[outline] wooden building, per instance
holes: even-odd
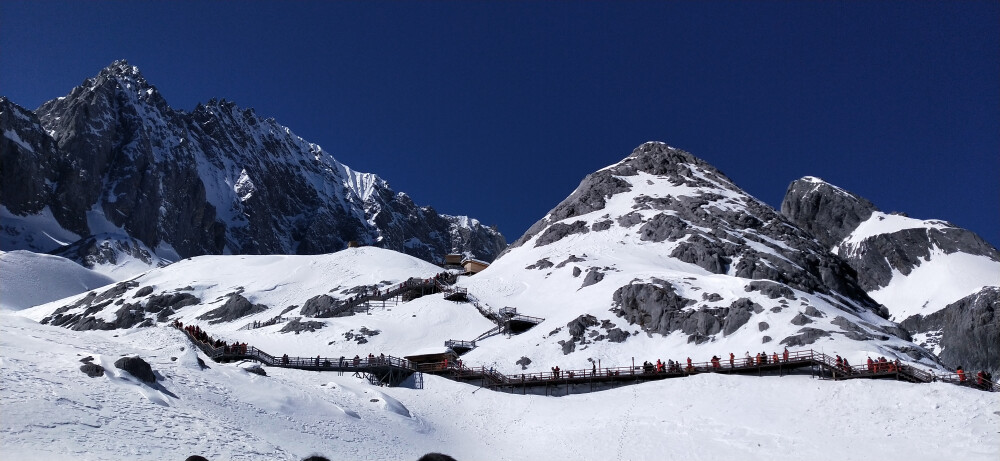
[[[489,263],[480,260],[472,259],[467,259],[462,262],[463,269],[464,268],[466,273],[473,274],[480,272],[489,266]]]

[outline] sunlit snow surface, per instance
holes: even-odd
[[[596,393],[556,397],[509,395],[425,375],[425,389],[377,388],[349,375],[268,368],[267,378],[247,373],[237,364],[209,364],[209,370],[198,367],[193,347],[178,331],[164,327],[108,332],[77,332],[37,324],[23,317],[0,315],[0,402],[0,441],[4,459],[30,460],[179,459],[198,453],[212,460],[298,459],[317,452],[333,459],[416,459],[425,452],[440,451],[462,460],[491,459],[577,460],[582,459],[760,459],[870,459],[875,452],[892,459],[923,460],[946,459],[995,460],[1000,453],[998,433],[1000,396],[946,384],[915,385],[889,381],[820,381],[804,376],[778,378],[705,375],[649,383]],[[118,357],[136,354],[145,358],[161,378],[154,389],[112,366]],[[80,359],[89,356],[110,371],[105,377],[91,378],[79,371]]]
[[[113,283],[113,279],[85,268],[70,260],[61,257],[20,250],[9,252],[0,252],[0,310],[19,310],[60,299]]]
[[[931,249],[929,257],[923,260],[906,275],[895,270],[888,285],[868,293],[873,299],[886,306],[896,321],[901,321],[915,314],[929,315],[964,297],[977,292],[988,286],[1000,286],[1000,263],[985,256],[972,255],[965,253],[947,253],[936,247]],[[863,222],[842,242],[839,253],[845,255],[853,253],[866,239],[883,234],[890,234],[908,229],[946,229],[951,226],[940,220],[922,220],[875,211],[870,218]]]

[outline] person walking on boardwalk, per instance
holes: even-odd
[[[745,356],[745,366],[752,366],[754,363],[753,359],[750,355],[748,351],[746,351]]]
[[[789,352],[787,348],[788,347],[785,347],[783,353],[783,360],[784,362],[788,362],[789,358]]]
[[[687,357],[687,364],[686,371],[689,373],[693,371],[692,361],[690,357]]]
[[[959,380],[960,384],[964,384],[966,381],[966,375],[964,370],[962,366],[958,366],[956,372],[959,376]]]
[[[730,351],[729,358],[730,368],[734,368],[734,359],[735,357],[733,353],[731,352]]]

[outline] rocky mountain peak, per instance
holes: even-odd
[[[185,257],[206,254],[314,254],[341,250],[349,241],[384,246],[434,262],[455,251],[491,261],[506,245],[500,233],[476,224],[474,229],[464,229],[451,217],[439,215],[431,208],[422,209],[374,174],[353,171],[317,145],[304,140],[279,123],[224,99],[201,104],[191,113],[173,109],[133,64],[118,60],[64,96],[46,102],[31,115],[38,123],[4,123],[3,128],[30,148],[3,150],[3,164],[54,164],[13,184],[31,193],[8,193],[5,180],[2,202],[11,212],[32,214],[50,208],[54,226],[84,238],[97,234],[125,234],[155,251]],[[33,233],[29,228],[7,229],[10,242],[18,241],[34,250],[53,251],[51,244],[40,245],[16,237]],[[42,150],[46,138],[53,141],[43,163],[27,155]]]
[[[767,205],[746,193],[711,164],[686,152],[658,142],[649,142],[640,146],[620,162],[588,175],[573,193],[535,224],[506,251],[512,252],[523,246],[543,247],[565,239],[586,240],[600,239],[599,235],[615,236],[609,244],[640,245],[713,274],[725,274],[748,279],[764,279],[778,282],[803,291],[824,293],[841,298],[847,309],[873,309],[884,314],[857,284],[853,271],[812,237]]]
[[[781,213],[797,225],[813,234],[826,248],[833,248],[862,222],[868,219],[878,208],[868,200],[815,177],[808,176],[790,183],[781,205]]]

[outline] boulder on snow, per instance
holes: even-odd
[[[149,383],[155,383],[157,379],[151,367],[146,361],[136,355],[135,357],[123,357],[119,359],[114,363],[115,367],[123,370],[142,381]]]
[[[261,304],[254,305],[248,299],[237,293],[232,293],[225,304],[198,317],[201,320],[208,320],[212,324],[231,321],[267,310],[268,306]]]
[[[103,367],[100,365],[88,362],[83,364],[80,368],[81,371],[89,376],[89,377],[94,378],[104,376],[105,371]]]

